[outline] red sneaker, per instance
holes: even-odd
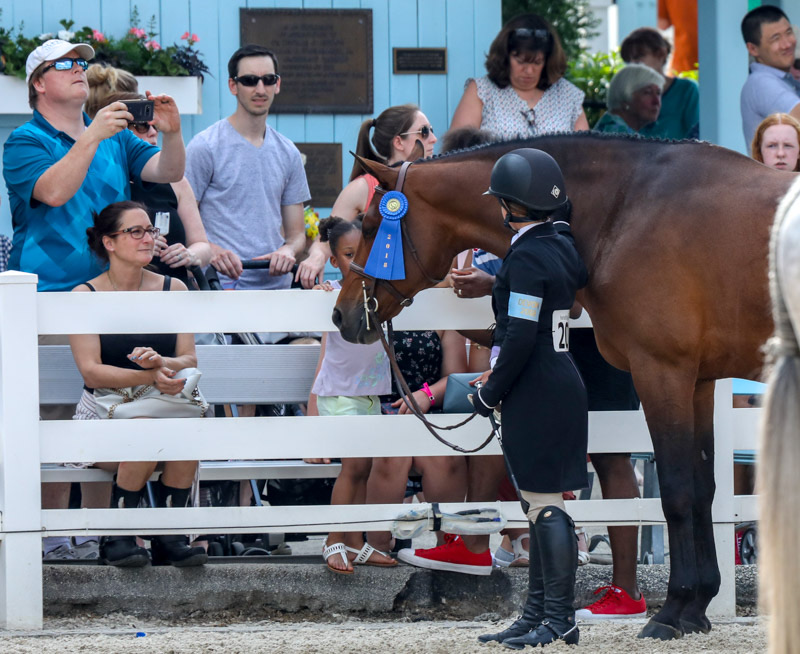
[[[467,548],[459,535],[444,534],[445,543],[437,547],[426,549],[401,549],[398,553],[398,559],[406,563],[416,566],[429,569],[456,572],[475,575],[490,575],[492,570],[492,557],[488,548],[482,553],[473,553]]]
[[[606,591],[602,597],[591,605],[576,611],[576,618],[584,620],[598,620],[620,618],[641,618],[646,617],[646,604],[643,595],[637,600],[632,599],[628,593],[622,589],[613,585],[598,588],[594,594]]]

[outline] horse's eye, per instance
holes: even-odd
[[[377,224],[364,223],[362,226],[362,235],[365,239],[374,237],[376,233],[378,228]]]

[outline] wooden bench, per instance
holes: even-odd
[[[206,399],[213,404],[295,404],[306,402],[310,392],[319,355],[320,345],[197,345],[198,368],[203,371],[201,388]],[[199,474],[201,480],[251,480],[337,477],[341,464],[310,464],[295,460],[201,461]],[[82,392],[83,382],[76,366],[69,345],[39,346],[40,404],[76,404]],[[42,482],[111,481],[113,473],[95,468],[73,468],[52,464],[42,464]]]

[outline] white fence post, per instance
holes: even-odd
[[[0,627],[7,629],[41,629],[43,612],[41,545],[41,503],[40,480],[38,353],[37,330],[37,275],[17,272],[0,273],[0,510],[2,514],[0,553]]]
[[[725,379],[716,381],[714,404],[714,435],[716,491],[712,509],[716,550],[721,578],[721,583],[718,595],[711,601],[707,612],[710,617],[736,617],[736,600],[734,527],[735,523],[733,476],[734,438],[734,418],[732,402],[732,379]]]

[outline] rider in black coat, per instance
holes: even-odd
[[[478,412],[487,417],[495,407],[502,406],[502,447],[529,519],[530,537],[529,591],[523,616],[505,631],[480,637],[480,641],[496,640],[519,650],[526,645],[545,645],[561,638],[571,645],[579,641],[573,608],[577,547],[573,522],[564,510],[561,492],[587,487],[586,463],[588,422],[586,390],[569,351],[568,316],[577,290],[586,284],[588,273],[569,235],[562,235],[548,218],[567,201],[561,170],[551,156],[541,151],[527,148],[513,151],[500,158],[493,169],[489,194],[497,196],[506,215],[506,223],[516,234],[493,287],[493,306],[496,322],[491,374],[472,399]]]

